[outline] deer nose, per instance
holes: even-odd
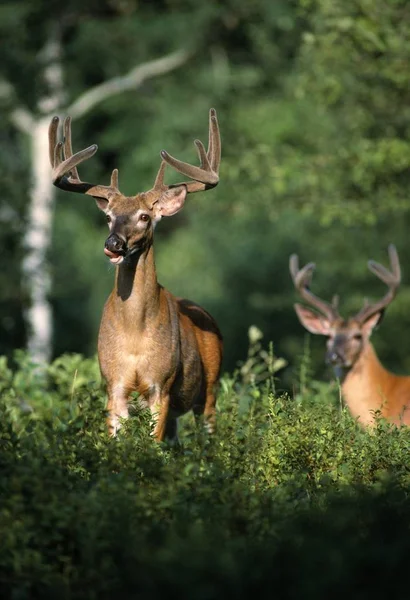
[[[340,364],[344,364],[345,360],[345,358],[343,354],[343,352],[333,349],[326,353],[326,362],[329,364],[335,365]]]
[[[120,238],[117,234],[112,234],[106,239],[105,244],[105,248],[110,251],[113,252],[117,253],[121,252],[125,250],[125,241]]]

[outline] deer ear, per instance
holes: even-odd
[[[366,337],[370,337],[371,334],[374,328],[378,325],[379,325],[383,317],[384,311],[385,310],[382,310],[377,312],[366,320],[363,325],[362,328],[363,335]]]
[[[109,203],[107,199],[96,197],[95,198],[96,203],[98,207],[98,208],[104,212],[106,212]]]
[[[172,216],[181,210],[185,202],[187,194],[187,189],[185,185],[180,186],[172,187],[166,190],[162,195],[156,204],[155,209],[158,216]]]
[[[328,336],[330,333],[330,321],[325,317],[309,309],[304,306],[299,304],[295,304],[294,307],[298,317],[302,325],[310,332],[314,334],[318,334]]]

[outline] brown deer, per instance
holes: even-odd
[[[300,304],[295,304],[295,310],[302,325],[310,332],[327,336],[327,347],[326,360],[335,367],[336,374],[341,376],[343,398],[351,413],[363,425],[373,425],[375,413],[380,411],[380,415],[396,424],[410,425],[410,376],[398,376],[386,370],[380,362],[374,348],[369,339],[374,328],[380,321],[386,308],[395,297],[401,280],[401,273],[398,255],[395,247],[391,244],[388,249],[391,266],[391,272],[380,264],[373,261],[368,262],[369,269],[388,286],[388,291],[383,298],[372,304],[365,302],[361,310],[354,316],[346,320],[341,317],[337,308],[337,296],[329,303],[319,298],[310,291],[310,284],[315,264],[310,263],[299,269],[298,257],[294,254],[290,258],[290,270],[296,289],[302,298],[320,312],[313,311]]]
[[[85,194],[94,197],[99,208],[105,213],[109,228],[109,235],[105,242],[104,251],[112,264],[116,265],[115,286],[105,305],[99,331],[98,350],[100,368],[107,385],[108,399],[108,425],[110,434],[115,435],[120,425],[120,418],[128,418],[128,405],[131,392],[138,392],[145,405],[149,407],[156,421],[153,433],[157,440],[176,437],[177,417],[192,409],[196,417],[203,415],[208,429],[213,430],[215,418],[216,386],[219,376],[222,357],[222,338],[216,322],[204,309],[188,300],[176,298],[158,283],[154,259],[153,241],[154,229],[161,218],[174,215],[183,207],[187,194],[210,189],[218,185],[221,148],[216,111],[211,108],[209,116],[209,142],[207,152],[200,140],[195,141],[201,164],[197,167],[178,160],[161,150],[162,161],[152,190],[125,197],[118,189],[118,169],[113,170],[110,186],[94,185],[80,180],[76,166],[95,154],[97,146],[93,145],[72,155],[70,117],[64,120],[64,142],[57,142],[58,116],[52,119],[49,130],[49,144],[53,184],[61,189]],[[173,185],[163,184],[166,164],[193,180]]]

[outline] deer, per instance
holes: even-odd
[[[95,155],[98,148],[95,144],[73,154],[71,138],[71,118],[65,118],[63,125],[63,140],[58,142],[59,117],[53,117],[49,127],[49,148],[53,184],[63,190],[92,196],[106,217],[109,233],[104,245],[104,253],[115,267],[114,287],[105,304],[100,324],[97,347],[100,370],[107,389],[107,421],[109,436],[116,436],[122,420],[129,416],[129,403],[133,393],[137,392],[141,405],[150,409],[154,423],[152,435],[158,442],[177,439],[177,418],[192,410],[197,421],[203,420],[206,428],[212,433],[215,428],[216,389],[220,374],[223,350],[222,336],[216,321],[205,309],[191,301],[177,297],[160,285],[157,279],[153,243],[155,227],[163,217],[171,217],[181,210],[188,194],[212,189],[218,184],[221,153],[221,143],[216,111],[212,108],[209,112],[209,138],[207,151],[200,140],[194,141],[200,160],[200,167],[176,159],[163,149],[160,153],[162,159],[152,189],[128,197],[119,191],[118,169],[113,169],[109,186],[88,183],[80,179],[77,166]],[[181,183],[168,185],[163,182],[167,165],[189,179]]]
[[[327,336],[326,362],[332,364],[336,375],[340,379],[342,397],[352,416],[364,427],[374,427],[378,415],[397,425],[410,425],[410,377],[395,374],[389,371],[382,365],[370,340],[373,330],[380,322],[387,307],[396,296],[401,280],[401,272],[398,254],[395,246],[391,244],[388,248],[391,270],[372,260],[368,261],[368,268],[389,288],[381,299],[373,303],[365,301],[361,309],[353,316],[347,319],[341,317],[338,310],[338,296],[334,297],[331,303],[323,300],[310,292],[310,285],[315,264],[310,262],[300,269],[298,256],[294,254],[290,258],[289,266],[294,285],[301,298],[315,310],[300,304],[293,305],[300,322],[310,333]]]

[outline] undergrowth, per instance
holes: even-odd
[[[330,597],[381,598],[387,593],[402,597],[407,595],[405,576],[410,548],[410,471],[409,466],[410,430],[392,427],[380,419],[374,432],[363,431],[338,403],[338,392],[329,385],[303,379],[303,387],[293,398],[275,394],[276,369],[284,365],[258,346],[236,373],[222,377],[218,403],[217,433],[209,438],[189,414],[180,420],[179,445],[157,444],[152,439],[149,415],[135,406],[133,417],[124,423],[117,440],[108,438],[105,423],[105,394],[101,385],[97,361],[73,355],[58,358],[45,373],[35,368],[23,352],[15,354],[16,368],[11,369],[3,358],[0,362],[0,578],[2,598],[21,600],[31,598],[178,598],[182,599],[245,598],[257,593],[282,598],[326,598]]]

